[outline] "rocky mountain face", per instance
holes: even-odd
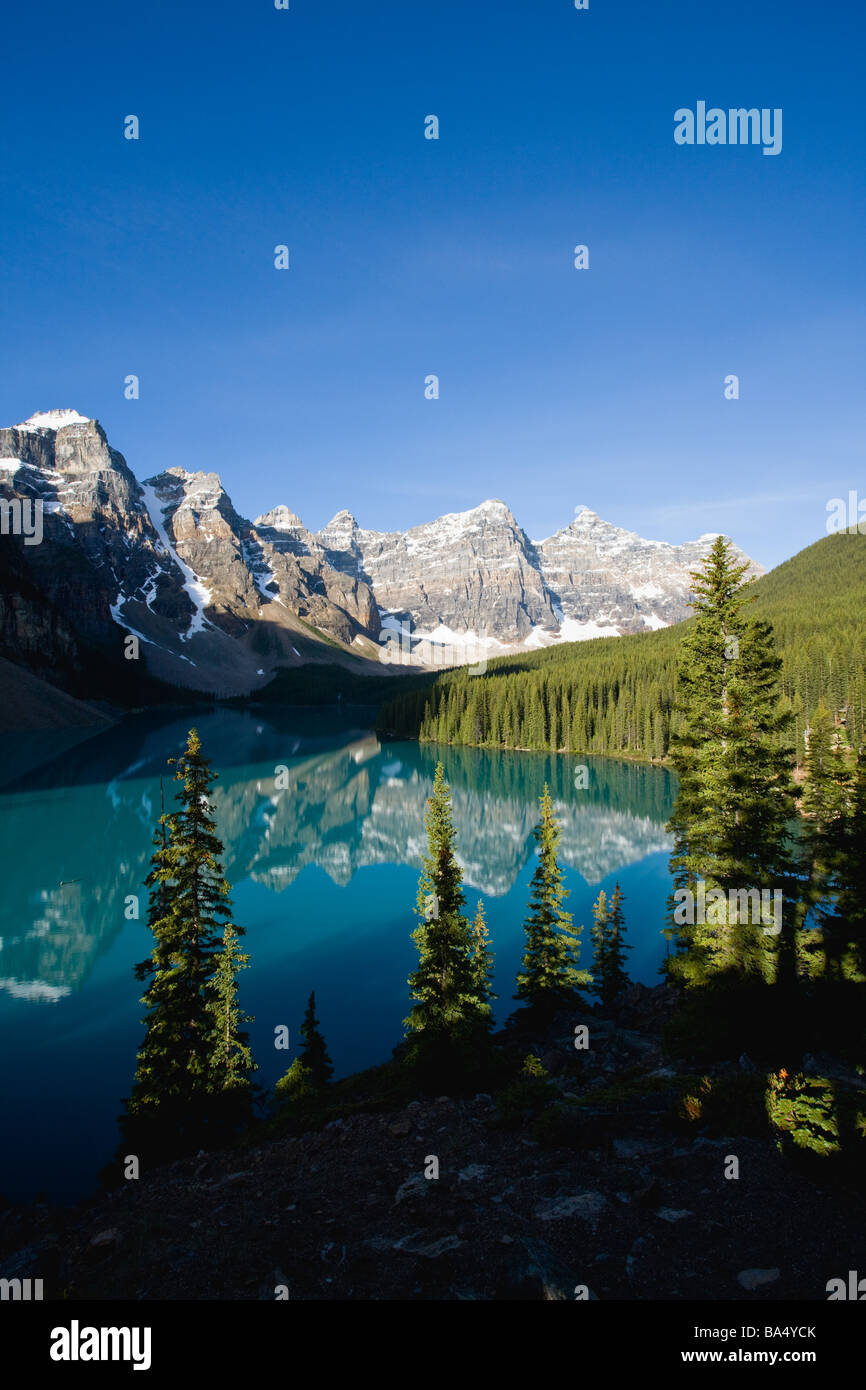
[[[648,540],[606,522],[588,508],[583,508],[571,524],[538,544],[539,567],[548,590],[555,596],[554,606],[560,626],[560,638],[570,640],[609,633],[633,633],[669,625],[683,620],[689,613],[690,572],[698,566],[716,538],[711,534],[681,545]],[[752,574],[762,574],[762,568],[750,561]],[[739,559],[748,562],[749,558],[735,546]]]
[[[687,616],[689,574],[710,546],[711,535],[680,546],[640,538],[583,509],[570,525],[542,541],[530,541],[506,503],[495,499],[400,533],[363,529],[349,512],[340,510],[322,530],[312,533],[289,507],[279,506],[250,522],[237,513],[217,474],[170,467],[140,484],[97,422],[70,410],[39,413],[13,428],[0,429],[0,655],[79,695],[82,679],[96,668],[144,697],[147,679],[223,694],[245,693],[265,685],[279,667],[335,660],[378,674],[389,643],[388,665],[395,664],[395,634],[402,634],[396,664],[451,665],[556,642],[647,630],[676,622]]]
[[[447,648],[446,664],[567,641],[638,632],[667,626],[688,616],[689,576],[716,538],[710,534],[683,545],[647,540],[606,522],[587,507],[568,526],[542,541],[530,541],[505,503],[494,498],[467,512],[450,514],[404,532],[383,533],[361,528],[349,511],[339,511],[323,530],[312,534],[289,508],[279,507],[256,521],[283,535],[286,548],[299,555],[320,555],[333,569],[371,586],[387,633],[403,630],[403,645],[413,662],[436,664],[436,648]],[[763,570],[750,561],[753,575]]]
[[[360,555],[360,574],[368,576],[380,605],[389,613],[411,621],[420,638],[434,638],[444,629],[458,636],[469,634],[493,639],[503,645],[526,643],[535,628],[555,635],[558,627],[553,595],[545,584],[536,553],[509,508],[501,501],[491,500],[470,511],[447,515],[401,534],[361,531],[347,513],[340,513],[319,536],[332,566],[345,569],[350,563],[349,556]]]
[[[244,692],[265,684],[278,666],[297,665],[317,654],[334,660],[332,644],[370,656],[379,630],[378,613],[369,586],[335,571],[318,557],[295,556],[278,535],[263,534],[236,513],[216,474],[171,468],[139,484],[121,455],[109,446],[101,425],[70,410],[38,414],[19,426],[0,430],[0,497],[4,505],[0,595],[0,654],[42,674],[74,676],[98,655],[113,664],[138,662],[150,676],[181,686],[224,693]]]

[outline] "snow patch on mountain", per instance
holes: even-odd
[[[211,601],[211,592],[204,582],[180,557],[171,543],[165,526],[164,513],[166,506],[158,497],[155,487],[150,484],[142,484],[141,489],[143,503],[166,552],[180,569],[184,579],[183,586],[193,604],[194,612],[188,628],[185,634],[179,634],[182,641],[189,640],[194,634],[212,626],[205,616],[205,608]]]
[[[257,517],[254,523],[255,527],[264,526],[273,528],[277,530],[290,532],[306,530],[301,519],[290,508],[281,504],[270,511]]]
[[[541,541],[530,541],[507,504],[497,497],[400,532],[363,529],[350,511],[342,509],[316,534],[288,506],[280,505],[251,523],[236,513],[217,473],[171,467],[140,486],[122,456],[110,446],[99,423],[73,410],[38,411],[19,426],[0,430],[0,490],[6,495],[35,501],[45,512],[46,538],[79,547],[90,587],[72,602],[62,578],[64,564],[42,568],[37,580],[89,647],[116,643],[115,623],[144,640],[157,677],[178,677],[162,654],[194,638],[197,689],[251,688],[284,658],[299,660],[292,638],[297,617],[347,650],[370,655],[376,641],[397,664],[452,665],[569,642],[656,630],[688,617],[691,572],[700,565],[716,534],[678,545],[645,539],[605,521],[584,505],[563,529]],[[29,609],[17,622],[35,634],[38,620]]]
[[[145,644],[153,646],[159,650],[168,651],[168,649],[163,647],[134,627],[124,618],[121,611],[124,605],[128,600],[128,596],[121,591],[114,602],[109,606],[112,618],[115,622],[131,635],[136,637]],[[197,663],[189,658],[179,653],[168,653],[195,667]]]
[[[89,417],[84,417],[74,410],[65,409],[42,412],[37,412],[25,421],[14,427],[20,430],[35,431],[43,429],[56,430],[73,425],[87,425],[93,423]]]
[[[261,597],[271,602],[276,602],[285,607],[279,593],[279,584],[273,570],[266,561],[261,543],[255,540],[249,539],[241,543],[241,547],[243,559],[248,568],[256,588]]]
[[[609,623],[590,621],[580,622],[574,619],[564,619],[560,629],[559,640],[564,642],[583,641],[620,635],[617,627]]]

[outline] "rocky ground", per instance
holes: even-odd
[[[660,1026],[670,1006],[668,991],[635,986],[616,1020],[589,1017],[590,1049],[575,1050],[572,1020],[562,1017],[537,1051],[550,1076],[547,1097],[528,1108],[501,1095],[417,1100],[390,1110],[365,1109],[358,1097],[320,1130],[272,1138],[231,1152],[206,1154],[156,1171],[74,1210],[10,1207],[0,1214],[0,1274],[45,1278],[45,1298],[265,1299],[348,1300],[573,1300],[577,1295],[602,1300],[826,1300],[826,1281],[866,1267],[866,1207],[861,1187],[784,1158],[768,1136],[711,1133],[677,1118],[678,1099],[689,1086],[688,1069],[664,1056]],[[739,1160],[739,1179],[725,1178],[731,1154]],[[747,1075],[752,1064],[744,1057],[731,1073]],[[439,1178],[424,1175],[436,1157]]]

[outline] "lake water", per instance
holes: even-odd
[[[618,879],[625,893],[630,977],[654,985],[664,953],[662,926],[669,887],[667,819],[672,808],[673,778],[663,769],[597,758],[495,753],[379,740],[360,711],[215,711],[140,717],[61,752],[49,742],[16,741],[16,774],[0,793],[0,842],[4,875],[0,929],[0,1099],[4,1136],[0,1164],[0,1193],[17,1200],[43,1192],[60,1201],[89,1193],[117,1141],[116,1118],[133,1076],[143,1010],[132,964],[149,954],[151,939],[145,923],[125,918],[127,896],[137,894],[146,917],[148,867],[162,774],[168,802],[176,789],[164,761],[179,752],[193,722],[219,777],[212,794],[234,906],[252,964],[240,977],[241,1005],[256,1018],[250,1029],[259,1083],[271,1087],[296,1055],[297,1032],[311,988],[338,1077],[388,1059],[410,1006],[406,978],[418,957],[410,937],[424,835],[424,810],[439,756],[451,786],[469,914],[483,897],[496,958],[497,1019],[508,1016],[523,944],[522,923],[535,861],[532,833],[543,783],[549,781],[563,826],[561,857],[570,894],[566,905],[585,929],[582,965],[590,965],[591,904]],[[274,1028],[288,1025],[293,1049],[274,1051]],[[575,770],[582,761],[590,771],[586,789],[575,787]],[[275,790],[276,767],[286,767],[286,789]]]

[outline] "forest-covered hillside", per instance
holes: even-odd
[[[679,716],[674,708],[676,651],[689,622],[646,634],[559,645],[526,655],[492,660],[484,675],[471,676],[465,668],[442,673],[429,688],[404,693],[381,707],[379,730],[404,737],[489,747],[540,749],[664,758]],[[846,732],[846,741],[855,748],[863,741],[866,688],[866,536],[844,532],[823,538],[754,583],[753,615],[772,623],[781,660],[784,698],[792,704],[798,761],[802,761],[804,728],[822,696]]]

